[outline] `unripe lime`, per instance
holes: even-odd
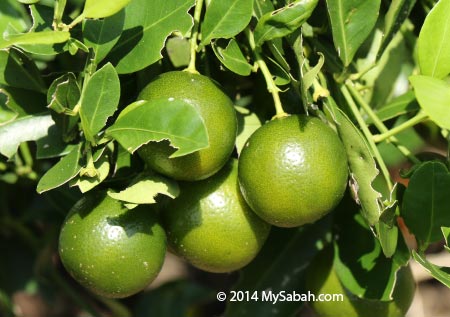
[[[59,240],[59,252],[63,265],[75,280],[93,292],[102,296],[119,298],[129,296],[142,290],[157,276],[163,264],[166,250],[166,236],[162,227],[158,224],[156,214],[143,206],[130,210],[126,208],[118,201],[113,199],[103,192],[91,192],[82,197],[74,206],[67,216],[62,227]]]
[[[209,140],[209,147],[181,157],[168,158],[175,150],[166,142],[151,142],[141,147],[138,152],[142,159],[154,170],[178,180],[184,180],[193,181],[207,178],[217,172],[228,160],[234,147],[237,131],[237,120],[232,101],[212,80],[205,76],[184,71],[173,71],[160,75],[146,86],[139,95],[139,99],[148,100],[162,98],[182,100],[195,108],[204,120]]]
[[[257,255],[269,234],[270,226],[251,211],[240,194],[237,181],[237,160],[232,160],[229,164],[225,165],[223,169],[208,179],[201,181],[181,184],[181,195],[169,203],[163,214],[164,224],[167,232],[170,249],[196,267],[209,272],[227,272],[239,269],[246,265]]]
[[[301,115],[292,115],[287,117],[272,120],[258,129],[248,140],[240,155],[239,162],[239,181],[243,195],[250,206],[262,219],[274,225],[282,227],[292,227],[316,221],[332,210],[340,201],[345,191],[348,173],[346,152],[339,138],[334,130],[317,118]]]

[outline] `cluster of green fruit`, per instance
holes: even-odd
[[[303,115],[293,115],[275,119],[262,126],[247,141],[238,159],[231,158],[237,134],[237,120],[232,101],[208,77],[188,72],[175,71],[160,75],[141,91],[139,99],[150,100],[154,98],[180,99],[192,105],[203,118],[209,140],[209,147],[185,156],[169,158],[175,150],[165,142],[151,142],[141,147],[137,152],[149,168],[180,182],[180,196],[169,202],[159,214],[143,206],[130,210],[103,192],[88,193],[75,205],[67,217],[60,235],[60,253],[63,264],[72,276],[84,286],[97,294],[109,297],[125,297],[140,291],[155,278],[163,264],[167,240],[170,251],[182,257],[196,267],[209,272],[230,272],[244,267],[255,257],[268,237],[271,226],[292,227],[314,222],[333,209],[340,201],[346,188],[348,174],[346,153],[340,140],[334,130],[317,118]]]

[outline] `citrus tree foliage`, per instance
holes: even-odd
[[[11,294],[25,285],[41,285],[36,274],[45,276],[85,310],[97,317],[96,308],[67,283],[50,263],[58,226],[75,200],[90,190],[108,189],[108,195],[132,209],[140,204],[161,205],[160,200],[177,198],[180,190],[176,181],[147,170],[135,153],[145,143],[165,140],[175,149],[173,157],[188,155],[209,147],[208,134],[201,114],[183,100],[173,100],[169,106],[161,107],[162,100],[136,100],[140,90],[158,74],[172,70],[195,70],[221,84],[236,106],[239,127],[236,144],[236,158],[252,132],[276,115],[303,113],[319,117],[336,131],[344,145],[348,160],[349,177],[346,197],[331,215],[313,224],[293,229],[274,229],[259,256],[240,272],[241,277],[233,289],[255,291],[271,288],[273,292],[284,290],[307,291],[304,284],[305,271],[314,256],[324,245],[333,244],[337,273],[343,285],[357,297],[389,301],[398,269],[415,260],[442,283],[450,287],[450,269],[428,262],[425,252],[430,244],[445,240],[447,253],[450,234],[450,178],[448,150],[450,123],[450,0],[399,0],[387,1],[339,0],[170,0],[119,0],[115,1],[65,0],[0,0],[0,239],[16,240],[31,250],[26,256],[14,253],[11,258],[29,258],[28,263],[37,263],[35,273],[24,268],[20,283],[2,273],[11,269],[0,263],[0,314],[8,316],[12,309]],[[166,311],[174,315],[190,310],[197,302],[211,300],[211,290],[189,282],[177,282],[139,297],[133,310],[137,317]],[[301,305],[293,302],[263,303],[248,302],[227,302],[224,316],[291,316]],[[120,302],[106,301],[102,304],[117,315],[130,316],[132,311]],[[158,306],[171,289],[178,290],[177,306]],[[423,155],[419,153],[427,145],[439,146],[441,155]],[[409,168],[401,173],[403,179],[393,178],[402,162],[409,162]],[[7,252],[7,246],[0,242],[1,251]]]

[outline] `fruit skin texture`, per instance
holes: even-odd
[[[345,299],[341,302],[324,302],[315,301],[309,303],[320,317],[404,317],[412,302],[415,290],[415,283],[409,266],[403,267],[397,272],[397,280],[394,288],[392,301],[386,302],[359,298],[346,290],[339,280],[336,272],[332,264],[332,253],[325,250],[320,253],[314,260],[310,266],[307,276],[307,288],[316,295],[323,294],[343,294]]]
[[[342,198],[346,187],[348,174],[346,153],[342,143],[334,131],[319,119],[302,115],[292,115],[287,117],[272,120],[253,133],[242,150],[239,160],[239,181],[242,194],[252,209],[264,220],[274,225],[282,227],[293,227],[314,222],[322,217],[334,208]]]
[[[130,296],[144,289],[158,274],[163,264],[166,250],[166,234],[157,220],[156,214],[142,206],[129,210],[116,200],[112,199],[105,192],[96,192],[85,195],[76,203],[67,216],[61,230],[59,241],[59,252],[63,265],[76,281],[93,292],[104,297],[119,298]]]
[[[205,76],[184,71],[172,71],[160,75],[142,90],[138,98],[148,100],[159,98],[168,98],[180,99],[192,105],[199,112],[203,119],[206,127],[209,139],[209,147],[185,156],[174,158],[168,158],[175,150],[166,142],[151,142],[141,147],[138,152],[142,159],[153,169],[160,173],[178,180],[194,181],[204,179],[216,173],[228,160],[234,147],[237,131],[237,120],[232,101],[212,80]]]
[[[241,268],[247,264],[258,254],[270,231],[270,225],[265,222],[252,212],[245,202],[239,191],[237,180],[237,161],[233,160],[220,171],[210,178],[197,182],[181,184],[181,195],[169,203],[163,213],[163,218],[168,237],[169,248],[176,254],[184,258],[194,266],[203,270],[217,273],[234,271]]]

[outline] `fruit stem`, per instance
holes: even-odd
[[[346,86],[355,100],[363,109],[371,119],[378,130],[382,133],[389,133],[389,130],[379,118],[377,115],[364,99],[361,96],[354,86],[352,82],[347,81]],[[407,158],[413,163],[416,164],[420,163],[420,160],[415,157],[408,148],[401,144],[399,140],[395,136],[391,136],[386,140],[391,143]],[[372,137],[376,143],[375,136]]]
[[[265,79],[267,85],[267,89],[272,95],[276,112],[275,117],[274,115],[273,119],[289,116],[283,109],[279,94],[280,90],[276,85],[274,81],[273,76],[270,71],[266,63],[262,57],[260,53],[260,48],[257,48],[255,43],[253,34],[248,27],[245,30],[249,43],[251,49],[254,55],[256,65],[260,68],[263,75]]]
[[[194,15],[194,23],[190,40],[190,59],[188,67],[184,70],[193,73],[199,73],[196,69],[196,55],[198,46],[197,42],[199,30],[200,20],[204,0],[196,0]]]
[[[401,124],[381,134],[375,135],[373,137],[374,141],[378,143],[390,138],[396,134],[414,126],[415,125],[427,120],[429,116],[422,111],[419,111],[415,116]]]
[[[341,85],[341,91],[358,123],[366,139],[382,173],[388,187],[389,192],[391,192],[393,188],[393,185],[391,180],[389,171],[373,139],[373,136],[367,126],[349,91],[345,85]]]

